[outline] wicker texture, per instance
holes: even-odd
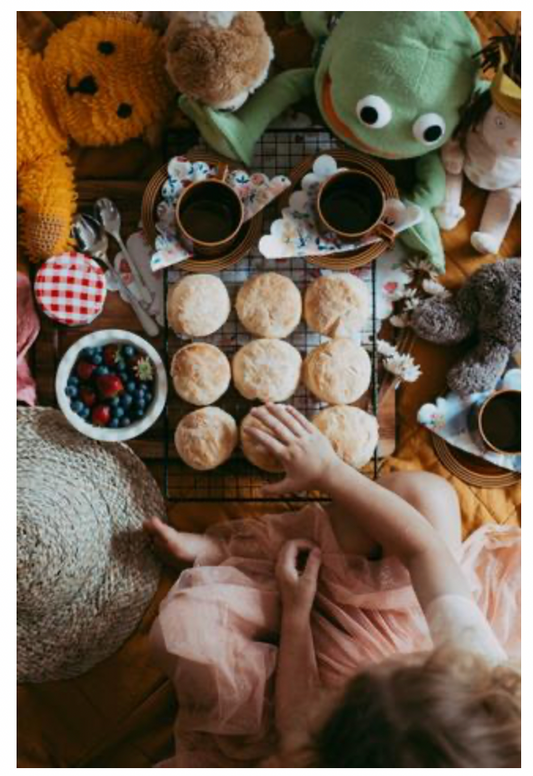
[[[142,463],[125,444],[104,445],[86,439],[73,430],[57,410],[38,408],[20,408],[18,412],[17,600],[18,614],[18,682],[38,682],[70,678],[79,675],[117,650],[135,629],[157,589],[159,578],[159,564],[151,554],[148,541],[140,530],[143,519],[151,515],[165,516],[165,506],[157,485]]]

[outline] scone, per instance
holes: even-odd
[[[259,400],[263,402],[283,402],[292,396],[298,387],[300,381],[302,362],[301,356],[293,346],[283,340],[273,339],[258,339],[250,342],[243,346],[236,354],[233,360],[232,369],[235,386],[242,396],[250,400]]]
[[[312,350],[305,359],[303,370],[303,380],[307,388],[319,399],[332,405],[345,404],[352,404],[364,394],[370,384],[371,372],[371,363],[367,351],[352,340],[344,338],[337,338],[329,341]]]
[[[193,343],[185,346],[175,353],[171,365],[171,374],[176,392],[185,401],[196,406],[205,406],[216,402],[228,389],[231,379],[231,369],[229,361],[223,352],[216,347],[206,343]]]
[[[262,470],[272,473],[284,472],[284,468],[274,456],[258,441],[247,433],[247,429],[251,427],[255,427],[266,430],[264,424],[250,413],[243,419],[240,429],[240,440],[242,451],[247,460]]]
[[[322,276],[313,282],[306,291],[304,307],[304,317],[310,329],[330,337],[351,337],[362,330],[371,313],[371,307],[370,296],[366,284],[358,278],[348,273],[337,273],[332,275]]]
[[[229,295],[223,282],[215,275],[199,274],[197,275],[188,275],[170,289],[167,302],[167,313],[169,324],[178,335],[186,335],[190,337],[200,337],[209,336],[222,327],[229,317],[231,306]]]
[[[356,407],[342,406],[336,406],[325,409],[314,418],[313,422],[320,431],[327,437],[338,456],[346,463],[356,469],[363,467],[371,458],[378,442],[378,424],[375,417]]]
[[[302,313],[302,301],[300,291],[290,279],[282,275],[271,272],[256,275],[248,280],[239,290],[236,301],[236,308],[239,319],[245,328],[255,336],[268,338],[284,338],[291,334],[300,322]]]
[[[238,429],[235,420],[227,413],[216,407],[205,407],[189,414],[182,418],[176,430],[175,437],[175,443],[178,454],[187,465],[196,470],[203,471],[214,469],[228,460],[238,443]]]

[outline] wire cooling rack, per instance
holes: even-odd
[[[265,482],[279,479],[279,475],[271,475],[260,470],[248,462],[239,447],[227,463],[210,472],[196,472],[182,462],[176,451],[174,441],[175,430],[180,420],[188,413],[197,409],[182,400],[170,384],[169,397],[164,418],[164,489],[167,500],[179,502],[190,501],[273,501],[262,497],[261,489]],[[271,261],[264,259],[255,247],[252,252],[233,267],[221,272],[219,276],[228,289],[232,303],[232,312],[226,325],[218,332],[201,340],[217,346],[231,359],[240,347],[253,338],[241,325],[236,314],[234,302],[239,288],[251,275],[267,271],[274,271],[290,277],[303,294],[313,280],[326,271],[317,269],[301,259],[294,259]],[[327,131],[315,128],[303,130],[274,130],[267,132],[258,145],[251,169],[271,175],[287,174],[305,158],[339,147],[338,141]],[[367,283],[372,301],[372,314],[361,336],[361,344],[369,353],[372,365],[372,376],[370,389],[356,404],[377,416],[380,381],[376,344],[380,324],[376,314],[376,265],[373,263],[356,271],[358,276]],[[251,402],[243,398],[232,385],[228,391],[216,404],[240,422],[257,402]],[[302,322],[287,340],[304,356],[327,338],[313,332]],[[317,400],[301,385],[289,402],[310,418],[327,405]],[[165,321],[164,334],[164,355],[168,371],[174,355],[188,340],[178,338]],[[164,276],[165,298],[170,285],[180,279],[186,273],[169,269]],[[379,470],[380,450],[379,445],[372,460],[364,471],[370,476],[376,478]],[[264,212],[264,232],[279,214],[275,203]],[[303,500],[321,500],[321,494],[304,494]]]

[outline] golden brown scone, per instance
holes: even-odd
[[[274,272],[257,274],[242,285],[238,293],[236,303],[237,314],[244,327],[251,333],[259,337],[283,339],[292,333],[301,320],[302,310],[302,301],[300,292],[293,282],[289,278]]]
[[[199,337],[208,336],[220,329],[229,317],[231,306],[229,295],[223,282],[217,276],[205,274],[191,275],[185,277],[169,290],[167,305],[167,312],[169,324],[178,335],[186,335],[192,337]]]
[[[250,342],[243,346],[236,354],[233,360],[232,369],[235,386],[242,396],[250,400],[259,400],[263,402],[283,402],[292,396],[298,387],[300,381],[302,362],[301,356],[293,346],[283,340],[273,339],[258,339]]]
[[[243,419],[240,429],[240,440],[242,451],[247,460],[262,470],[272,473],[277,473],[285,471],[283,467],[276,457],[269,452],[261,443],[247,433],[247,429],[251,427],[255,427],[266,431],[264,424],[250,413]]]
[[[329,440],[337,455],[346,463],[356,469],[363,467],[371,458],[378,442],[378,424],[375,417],[358,408],[340,405],[325,409],[314,418],[313,422],[316,426]]]
[[[175,435],[175,443],[178,454],[188,466],[196,470],[203,471],[214,469],[228,460],[238,443],[238,427],[233,417],[217,407],[205,407],[184,416],[178,425]]]
[[[305,294],[304,311],[304,317],[310,329],[331,337],[350,337],[362,330],[371,313],[370,295],[365,283],[353,275],[346,273],[336,273],[334,274],[321,276],[310,285]]]
[[[303,380],[307,388],[319,399],[332,405],[345,404],[352,404],[364,394],[370,384],[371,372],[371,363],[367,351],[352,340],[345,338],[337,338],[329,341],[312,350],[305,359],[303,369]]]
[[[231,369],[229,361],[223,352],[215,346],[205,343],[192,343],[185,346],[175,353],[171,365],[171,374],[176,392],[185,401],[197,406],[205,406],[215,403],[227,390],[231,380]]]

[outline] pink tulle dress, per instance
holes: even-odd
[[[215,557],[199,557],[194,567],[183,572],[163,602],[150,636],[155,655],[174,685],[179,707],[175,728],[176,756],[158,767],[251,767],[274,752],[273,697],[280,622],[280,604],[274,572],[279,550],[288,539],[309,539],[322,548],[322,563],[312,618],[312,632],[321,682],[325,689],[339,688],[364,667],[402,653],[431,650],[432,643],[427,624],[411,586],[408,572],[396,558],[373,561],[341,553],[326,511],[317,505],[309,505],[299,512],[220,524],[210,530],[210,535],[219,538],[223,552]],[[478,530],[463,544],[461,563],[477,603],[509,657],[520,657],[520,529],[488,526]]]

